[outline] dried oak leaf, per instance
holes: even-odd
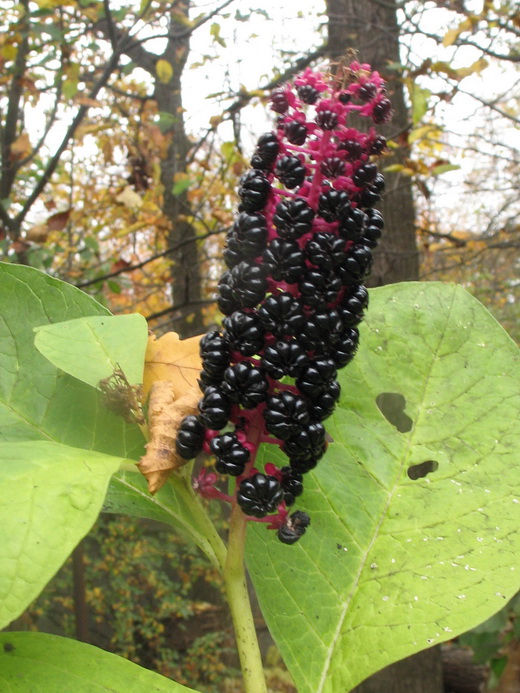
[[[176,333],[170,332],[157,339],[153,334],[149,337],[145,359],[143,390],[144,398],[148,397],[148,425],[150,440],[146,447],[147,451],[137,467],[147,479],[150,493],[156,493],[166,481],[171,472],[188,462],[176,454],[175,442],[179,425],[184,417],[198,412],[197,405],[201,397],[197,382],[202,367],[199,351],[200,336],[181,341]]]
[[[199,350],[199,345],[202,334],[182,341],[176,332],[168,332],[158,339],[153,334],[149,337],[145,359],[143,390],[146,398],[153,382],[161,380],[170,381],[173,385],[174,398],[179,398],[185,394],[190,387],[196,387],[202,366]]]
[[[200,398],[200,390],[191,386],[185,394],[176,399],[175,392],[175,385],[172,381],[159,380],[152,383],[148,405],[148,424],[150,435],[150,440],[145,447],[147,451],[138,464],[139,471],[147,478],[149,492],[154,494],[161,488],[173,470],[186,464],[186,460],[179,456],[176,451],[175,442],[178,428],[181,421],[186,415],[198,413],[197,405]]]

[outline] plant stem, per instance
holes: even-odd
[[[245,572],[244,554],[247,522],[239,506],[234,504],[231,515],[227,557],[223,575],[227,597],[234,626],[236,641],[244,679],[244,693],[267,693],[265,678],[247,587]]]

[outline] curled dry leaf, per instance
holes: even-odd
[[[175,442],[178,427],[182,419],[187,415],[197,413],[197,405],[200,398],[200,392],[197,387],[192,387],[179,398],[175,398],[175,384],[170,381],[160,380],[153,383],[151,387],[148,408],[148,425],[150,433],[150,440],[146,446],[147,451],[138,464],[139,471],[147,478],[150,493],[156,493],[166,481],[171,472],[188,462],[176,453]]]
[[[150,440],[146,447],[147,451],[137,467],[147,479],[150,493],[156,493],[166,481],[171,471],[185,464],[186,460],[176,454],[175,441],[179,424],[185,416],[197,413],[197,405],[201,396],[197,381],[202,367],[199,351],[200,335],[183,341],[176,333],[170,332],[157,339],[153,334],[149,337],[145,361],[143,388],[144,399],[149,395],[148,410],[148,424]]]

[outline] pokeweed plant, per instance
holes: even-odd
[[[372,290],[369,297],[363,285],[384,222],[374,207],[385,185],[374,161],[387,145],[371,126],[363,133],[350,126],[351,114],[379,123],[388,119],[391,111],[381,78],[367,66],[353,63],[332,77],[309,70],[272,96],[277,128],[261,137],[239,189],[240,206],[224,252],[228,267],[219,284],[218,304],[224,315],[222,330],[182,342],[173,333],[150,339],[142,316],[115,316],[77,289],[30,268],[0,265],[0,481],[1,485],[0,624],[6,626],[26,609],[103,511],[162,521],[195,542],[222,575],[234,625],[246,693],[267,691],[244,575],[246,562],[268,626],[300,693],[347,691],[375,671],[399,659],[460,634],[498,611],[519,589],[520,504],[515,463],[519,442],[520,377],[517,347],[486,310],[460,287],[435,283],[400,284]],[[45,634],[2,632],[0,682],[11,691],[56,690],[73,676],[75,691],[181,691],[190,689],[93,647]],[[224,542],[206,512],[208,501],[230,502],[229,534]]]

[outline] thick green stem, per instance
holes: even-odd
[[[227,557],[223,575],[227,597],[235,630],[236,641],[244,679],[244,693],[267,693],[267,689],[251,606],[246,582],[244,556],[247,523],[241,509],[235,504],[231,515]]]

